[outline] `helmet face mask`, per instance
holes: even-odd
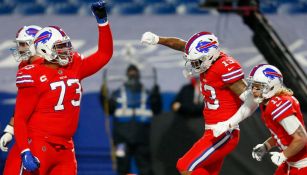
[[[59,64],[62,65],[66,65],[72,61],[72,56],[73,50],[72,45],[69,39],[64,41],[60,41],[55,43],[53,47],[53,51],[55,55],[57,55],[56,59]]]
[[[220,53],[219,45],[217,37],[212,34],[212,33],[205,32],[201,32],[192,36],[187,43],[185,49],[185,61],[186,59],[185,70],[186,74],[188,74],[193,75],[202,73],[209,69],[213,62],[219,57]]]
[[[40,30],[41,30],[41,27],[33,25],[29,25],[31,26],[25,26],[18,30],[17,35],[16,33],[16,38],[14,42],[16,43],[16,47],[10,49],[12,53],[12,54],[16,61],[25,61],[29,60],[30,57],[36,54],[35,48],[34,45],[34,37],[36,33]]]

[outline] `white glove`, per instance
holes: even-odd
[[[231,129],[230,126],[229,122],[227,121],[223,121],[225,122],[219,122],[212,127],[214,137],[217,137],[229,130]]]
[[[151,32],[146,32],[142,35],[141,42],[142,44],[155,45],[157,44],[159,40],[159,36]]]
[[[256,145],[253,149],[252,153],[252,157],[258,161],[261,161],[263,157],[267,152],[268,151],[265,145],[266,144],[260,144]]]
[[[0,139],[0,149],[5,152],[9,151],[8,150],[7,144],[12,141],[14,133],[14,129],[13,126],[9,125],[8,124],[4,130],[4,133]]]
[[[288,159],[287,158],[284,154],[283,152],[270,152],[271,156],[272,154],[271,158],[272,162],[276,165],[279,166],[284,162]]]

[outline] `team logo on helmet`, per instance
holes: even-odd
[[[263,73],[264,75],[272,80],[276,78],[282,78],[282,75],[280,74],[276,71],[270,68],[265,68],[267,69],[263,70]]]
[[[208,53],[210,48],[216,48],[217,50],[218,46],[214,44],[218,43],[215,41],[211,42],[201,41],[197,44],[196,49],[197,51],[203,53]]]
[[[38,30],[34,28],[30,28],[25,31],[28,35],[29,35],[33,37],[35,36],[38,31]]]
[[[51,39],[52,33],[48,31],[44,31],[46,32],[41,33],[34,42],[36,46],[39,42],[42,42],[44,45],[48,40],[49,42],[50,37]]]

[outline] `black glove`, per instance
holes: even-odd
[[[105,1],[100,1],[96,2],[91,5],[91,9],[96,18],[98,24],[102,24],[106,22],[107,22],[107,18],[106,5]]]

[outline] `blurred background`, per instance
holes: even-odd
[[[307,0],[262,0],[258,1],[218,0],[105,0],[108,4],[109,20],[112,29],[115,49],[112,60],[99,72],[83,81],[83,98],[82,102],[79,127],[74,137],[78,162],[78,175],[113,175],[109,142],[105,128],[105,117],[99,101],[99,96],[103,78],[102,73],[107,70],[108,88],[112,91],[123,83],[126,67],[131,63],[135,64],[140,68],[145,86],[149,89],[154,85],[155,69],[158,83],[163,96],[163,113],[154,119],[151,136],[153,166],[155,174],[159,175],[168,174],[178,174],[175,168],[177,159],[192,145],[193,141],[184,142],[182,139],[194,140],[201,136],[203,129],[203,121],[202,117],[190,120],[180,119],[171,112],[170,105],[181,86],[188,82],[182,75],[184,64],[181,53],[162,46],[146,46],[139,44],[143,32],[150,31],[162,36],[173,36],[188,40],[191,35],[200,31],[209,31],[216,34],[224,51],[240,61],[247,76],[252,67],[261,63],[269,63],[278,66],[285,75],[285,84],[293,89],[300,100],[302,109],[306,112],[307,37],[306,33],[307,23]],[[0,134],[13,114],[17,88],[15,86],[15,76],[18,65],[8,49],[15,46],[13,42],[17,30],[24,25],[36,25],[43,26],[56,25],[62,27],[72,40],[75,49],[86,56],[94,52],[97,47],[97,23],[90,10],[90,4],[97,0],[0,0],[0,122]],[[236,151],[226,158],[223,169],[221,174],[234,174],[267,175],[272,174],[275,168],[267,156],[263,162],[257,162],[251,159],[251,150],[257,143],[261,143],[269,136],[267,131],[259,119],[258,111],[254,116],[241,124],[241,139]],[[2,172],[7,153],[0,152],[0,172]],[[266,19],[255,17],[254,13],[260,13]],[[137,168],[133,168],[131,172],[137,172]]]

